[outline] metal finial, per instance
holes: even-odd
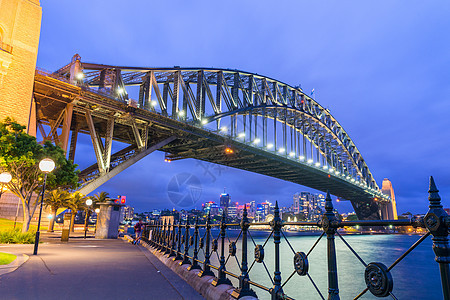
[[[331,197],[329,192],[327,189],[327,195],[325,200],[326,200],[325,204],[325,208],[326,212],[333,212],[333,206]]]
[[[436,186],[433,176],[430,176],[429,191],[428,190],[429,195],[428,197],[430,204],[429,208],[438,208],[442,207],[441,202],[441,198],[438,193],[439,191]]]

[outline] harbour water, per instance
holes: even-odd
[[[434,260],[431,237],[428,237],[391,271],[394,283],[393,294],[399,299],[442,299],[442,294],[438,264]],[[371,262],[381,262],[388,266],[392,263],[414,244],[421,237],[418,235],[345,235],[345,239],[367,264]],[[341,240],[337,235],[335,239],[337,256],[339,289],[341,299],[352,299],[365,289],[364,272],[365,268],[362,264]],[[327,297],[327,247],[326,236],[324,236],[308,257],[309,263],[309,274],[326,300]],[[262,264],[255,263],[249,274],[251,280],[269,287],[273,285],[269,276],[273,277],[274,267],[274,247],[272,237],[265,246],[265,261],[268,273]],[[308,277],[295,274],[283,288],[287,295],[296,299],[321,299]],[[294,272],[293,262],[294,253],[282,236],[281,245],[281,261],[282,283]],[[285,233],[293,249],[307,253],[320,235],[301,235],[297,233]],[[240,244],[239,240],[236,258],[229,257],[226,267],[228,271],[239,274],[239,265],[241,261]],[[264,244],[270,232],[250,231],[252,237],[256,244]],[[248,258],[250,267],[254,259],[254,245],[252,239],[248,237]],[[227,242],[236,240],[239,230],[227,230]],[[260,299],[270,299],[269,293],[252,286]],[[217,253],[213,253],[210,260],[214,265],[219,266]],[[359,299],[378,299],[369,292]],[[228,258],[228,245],[226,245],[224,258]],[[218,236],[218,231],[213,229],[212,234],[214,238]],[[236,279],[230,278],[235,286],[239,285]],[[203,259],[202,250],[198,258]]]

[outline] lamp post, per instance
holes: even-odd
[[[84,239],[86,239],[88,223],[89,218],[90,214],[90,207],[93,203],[92,199],[87,199],[85,203],[86,204],[88,208],[86,212],[85,221],[84,235]]]
[[[38,225],[35,240],[34,250],[33,255],[37,255],[39,241],[40,233],[40,226],[42,211],[44,197],[46,184],[47,175],[52,171],[53,171],[55,167],[55,163],[52,159],[48,158],[45,158],[40,161],[39,165],[39,169],[45,174],[44,181],[41,198],[40,211],[38,221]]]

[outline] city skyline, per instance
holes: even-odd
[[[406,5],[401,1],[395,1],[384,7],[362,3],[342,2],[338,5],[327,5],[287,2],[274,8],[270,5],[242,3],[239,11],[232,10],[231,6],[176,3],[171,9],[171,17],[196,27],[194,18],[217,14],[215,26],[201,26],[201,31],[186,35],[165,16],[167,5],[160,3],[127,5],[115,0],[106,7],[99,1],[92,1],[90,10],[61,3],[42,3],[43,15],[37,66],[53,71],[68,63],[74,53],[80,53],[82,61],[109,64],[139,66],[210,66],[244,70],[266,75],[293,85],[301,85],[305,93],[314,90],[314,97],[336,117],[358,146],[380,187],[383,178],[389,178],[393,183],[399,212],[425,212],[427,203],[428,176],[433,175],[444,199],[450,190],[447,167],[449,160],[444,151],[447,147],[446,129],[450,124],[444,113],[449,109],[448,88],[443,81],[449,60],[450,42],[439,34],[450,22],[445,16],[450,6],[440,7],[413,2]],[[117,176],[94,192],[107,191],[112,196],[126,194],[130,204],[140,211],[148,207],[172,207],[167,191],[170,180],[181,173],[193,174],[201,182],[201,194],[196,201],[200,203],[214,198],[225,186],[234,199],[244,202],[267,200],[285,206],[296,192],[313,190],[272,178],[191,160],[165,163],[163,153],[152,154]],[[89,136],[83,136],[75,160],[82,169],[95,161]],[[73,21],[75,29],[67,33],[67,28],[59,25],[61,14]],[[108,20],[96,17],[99,12],[113,16]],[[259,22],[260,16],[271,16],[271,22]],[[336,208],[350,204],[341,201]],[[234,20],[227,23],[228,15]]]

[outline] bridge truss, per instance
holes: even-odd
[[[70,64],[53,73],[37,70],[35,81],[35,96],[38,124],[43,137],[58,143],[68,150],[70,158],[74,158],[78,133],[90,134],[98,162],[81,172],[81,178],[84,184],[81,190],[86,194],[143,157],[156,150],[164,151],[168,160],[193,158],[229,166],[286,180],[331,193],[343,199],[350,200],[361,219],[378,219],[386,215],[390,200],[389,196],[382,193],[360,152],[347,133],[330,112],[304,93],[301,89],[261,75],[235,70],[204,68],[148,68],[124,67],[85,63],[76,54]],[[115,153],[110,153],[113,140],[131,145]],[[45,132],[43,124],[50,125],[50,134]]]

